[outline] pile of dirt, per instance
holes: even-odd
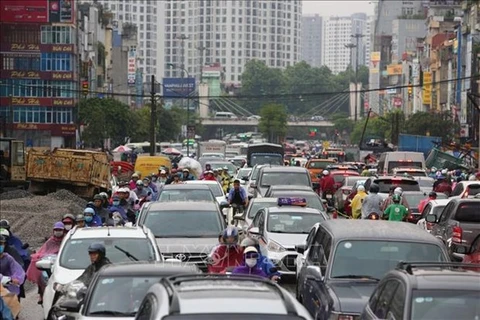
[[[66,190],[62,190],[43,196],[37,196],[11,197],[7,200],[1,199],[1,219],[7,219],[11,226],[11,231],[19,237],[24,242],[29,243],[31,248],[39,248],[44,242],[46,237],[51,236],[53,224],[61,219],[64,214],[69,213],[76,215],[82,213],[87,203],[85,200]]]
[[[16,190],[14,190],[6,192],[0,194],[0,201],[14,199],[23,198],[27,198],[32,197],[34,196],[30,193],[24,190],[20,189]]]

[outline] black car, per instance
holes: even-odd
[[[467,270],[473,266],[468,264],[448,263],[425,263],[400,263],[396,269],[389,272],[378,285],[372,295],[361,316],[361,320],[394,319],[399,320],[422,319],[478,319],[480,315],[480,290],[479,273]]]
[[[297,251],[302,254],[308,250],[298,275],[297,284],[297,296],[307,309],[317,319],[329,319],[333,317],[347,319],[357,319],[377,284],[386,273],[395,268],[400,261],[429,261],[440,262],[449,261],[448,254],[445,247],[441,241],[413,224],[405,223],[395,223],[387,221],[355,220],[328,220],[319,224],[317,231],[310,243],[296,246]]]

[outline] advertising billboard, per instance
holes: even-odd
[[[401,64],[392,64],[387,66],[387,75],[391,76],[392,75],[401,75],[402,73],[403,68]]]
[[[47,98],[43,97],[39,98],[12,97],[0,97],[0,104],[3,106],[27,106],[58,107],[74,107],[74,98]]]
[[[74,80],[75,78],[73,72],[59,71],[52,72],[48,71],[30,71],[8,70],[0,70],[0,78],[5,79],[31,79],[54,80]]]
[[[50,22],[57,23],[73,23],[74,13],[74,0],[0,0],[0,14],[2,22],[46,23]]]
[[[163,78],[163,96],[166,98],[183,98],[188,97],[191,93],[195,91],[195,78],[191,77],[186,78]]]
[[[136,81],[136,50],[132,48],[131,48],[128,54],[127,69],[127,82],[129,86],[134,86]]]

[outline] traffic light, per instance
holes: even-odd
[[[82,91],[83,95],[87,96],[89,92],[89,82],[87,81],[82,81]]]
[[[309,131],[309,136],[311,137],[315,137],[317,132],[317,129],[315,128],[311,128]]]

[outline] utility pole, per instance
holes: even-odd
[[[150,138],[150,156],[155,156],[156,152],[156,120],[156,108],[155,93],[156,95],[155,88],[155,75],[151,75],[151,107]]]
[[[355,43],[356,50],[356,54],[355,75],[355,116],[354,121],[357,122],[359,105],[358,107],[359,100],[358,102],[358,80],[359,60],[359,39],[364,37],[364,35],[359,33],[355,34],[351,36],[356,39],[356,45]]]

